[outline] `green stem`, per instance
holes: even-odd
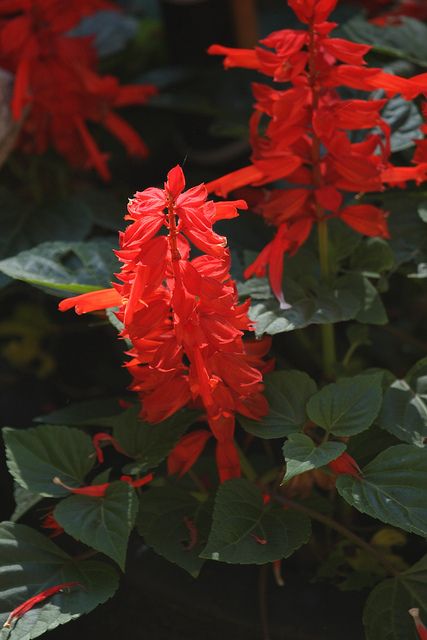
[[[333,379],[335,374],[336,360],[335,337],[333,324],[321,324],[322,346],[323,367],[326,378]],[[330,276],[329,248],[328,233],[328,224],[326,220],[320,220],[318,223],[318,239],[319,255],[321,274],[323,280],[327,280]]]
[[[281,495],[276,494],[272,496],[275,501],[284,506],[289,507],[306,515],[315,520],[336,531],[356,545],[363,549],[380,562],[390,575],[396,576],[400,574],[389,562],[380,551],[343,525],[337,522],[328,516],[300,504]]]
[[[237,444],[236,447],[239,455],[241,467],[243,474],[250,482],[256,482],[258,475],[249,460]]]

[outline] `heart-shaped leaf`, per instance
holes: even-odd
[[[346,450],[346,444],[339,442],[324,442],[317,447],[309,436],[299,433],[289,434],[289,436],[283,447],[283,452],[286,463],[286,473],[282,484],[288,481],[292,478],[302,473],[325,465],[336,458]]]

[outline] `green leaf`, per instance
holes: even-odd
[[[5,630],[0,633],[1,640],[29,640],[81,616],[112,597],[118,586],[118,574],[112,567],[104,563],[90,560],[80,561],[72,558],[47,538],[29,527],[8,522],[0,524],[0,565],[2,569],[0,589],[0,627],[4,624],[10,612],[29,598],[49,587],[66,582],[78,581],[83,588],[74,588],[69,592],[59,593],[35,607],[18,619],[9,633]]]
[[[282,448],[286,463],[286,473],[282,483],[283,484],[292,478],[307,471],[321,467],[335,459],[345,451],[346,445],[340,442],[324,442],[317,447],[310,437],[300,433],[295,433],[290,435]]]
[[[11,517],[11,522],[16,522],[31,509],[43,499],[40,495],[25,489],[16,483],[14,485],[14,491],[15,509]]]
[[[83,242],[46,242],[12,257],[0,261],[0,271],[8,276],[45,289],[55,295],[61,295],[65,292],[82,293],[109,287],[114,272],[117,268],[117,259],[113,252],[114,244],[106,239]]]
[[[415,607],[421,609],[421,618],[427,619],[427,556],[424,556],[421,560],[406,571],[393,578],[381,582],[371,593],[366,603],[363,615],[363,619],[367,640],[414,640],[418,638],[413,620],[408,614],[408,610]]]
[[[381,453],[363,469],[363,479],[359,480],[348,475],[337,477],[337,488],[341,496],[350,504],[360,511],[389,524],[425,537],[427,536],[427,448],[422,449],[410,445],[400,444],[389,448]]]
[[[380,414],[379,423],[381,427],[405,442],[423,447],[427,436],[427,358],[423,358],[408,373],[405,379],[392,382],[386,391],[384,397],[382,410]]]
[[[289,556],[298,548],[307,542],[311,534],[310,519],[303,515],[274,505],[264,506],[260,490],[248,481],[243,479],[232,479],[219,486],[215,501],[212,527],[207,545],[200,557],[235,564],[263,564]]]
[[[137,522],[137,529],[144,538],[146,544],[153,548],[155,552],[184,569],[194,577],[197,577],[204,562],[199,556],[207,541],[210,528],[212,513],[212,505],[210,501],[201,502],[192,495],[177,488],[169,486],[149,489],[141,496],[139,512]],[[191,534],[189,530],[188,522],[194,526],[197,538],[195,544],[191,547]]]
[[[120,407],[118,398],[106,398],[102,399],[90,400],[71,404],[65,407],[45,415],[34,418],[34,421],[49,424],[64,425],[62,424],[73,425],[101,425],[105,426],[105,422],[109,420],[114,415],[122,413],[122,408]]]
[[[119,481],[111,484],[102,497],[93,497],[82,495],[73,495],[61,501],[54,510],[54,517],[69,535],[98,551],[102,552],[116,561],[123,571],[125,563],[128,539],[135,522],[138,504],[134,489],[128,483]]]
[[[3,435],[6,447],[7,463],[9,471],[17,483],[22,487],[40,495],[48,497],[57,497],[67,494],[67,490],[52,483],[53,477],[58,476],[66,485],[77,486],[83,483],[86,475],[93,466],[95,461],[93,445],[89,436],[79,430],[61,426],[43,425],[38,427],[24,430],[20,429],[3,428]]]
[[[384,273],[391,270],[394,266],[394,255],[388,242],[380,238],[366,238],[352,255],[350,263],[351,269],[358,271],[368,277],[379,277]]]
[[[359,307],[357,311],[353,316],[358,322],[372,324],[385,324],[388,320],[386,312],[380,296],[375,286],[370,282],[368,278],[358,274],[349,274],[344,276],[340,280],[341,286],[347,290],[352,291],[354,296],[356,296],[359,302]]]
[[[133,407],[117,416],[111,418],[104,422],[113,428],[113,434],[125,452],[135,459],[136,466],[141,472],[156,467],[168,454],[188,428],[199,419],[201,414],[195,411],[185,410],[180,411],[161,423],[153,424],[142,422],[138,417],[139,407]]]
[[[382,392],[381,383],[382,373],[371,375],[362,375],[342,379],[335,383],[327,385],[313,396],[307,404],[307,413],[310,419],[327,431],[340,436],[347,436],[359,433],[369,428],[377,416],[381,408]]]
[[[60,200],[52,204],[36,205],[32,203],[27,204],[11,192],[0,189],[0,217],[2,232],[0,238],[0,259],[12,256],[46,241],[74,241],[83,240],[88,234],[92,225],[91,214],[90,210],[85,203],[74,197],[64,200]]]
[[[399,20],[399,25],[381,26],[374,25],[358,15],[344,24],[340,30],[347,39],[366,44],[372,44],[374,52],[392,57],[410,61],[422,66],[427,66],[427,26],[419,20],[403,16]]]
[[[316,384],[305,372],[294,370],[284,370],[265,375],[265,396],[269,404],[269,413],[259,421],[252,420],[243,416],[239,416],[239,421],[246,431],[264,439],[279,438],[301,429],[307,421],[307,417],[305,407],[308,400],[317,390]]]

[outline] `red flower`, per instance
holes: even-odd
[[[414,620],[417,632],[420,639],[421,640],[427,640],[427,628],[422,622],[419,615],[419,609],[417,608],[413,608],[409,610],[409,613]]]
[[[104,455],[100,442],[109,442],[116,450],[118,452],[126,455],[126,454],[117,441],[110,433],[99,432],[93,436],[92,440],[96,453],[97,459],[100,464],[104,462]]]
[[[5,628],[10,628],[15,621],[31,609],[37,604],[65,589],[69,589],[76,586],[81,586],[80,583],[74,581],[72,582],[65,582],[46,589],[25,601],[11,612],[3,626]]]
[[[195,463],[201,454],[208,440],[212,435],[209,431],[203,430],[197,430],[183,436],[168,456],[167,462],[168,472],[171,475],[176,474],[180,477],[187,473]]]
[[[124,324],[122,335],[132,343],[127,366],[133,378],[131,388],[141,396],[143,419],[156,423],[164,420],[189,403],[204,406],[211,430],[217,441],[216,457],[221,480],[240,475],[240,462],[234,442],[235,412],[257,420],[269,410],[262,394],[262,379],[263,357],[269,349],[269,340],[261,341],[255,350],[250,342],[247,346],[242,339],[244,331],[252,330],[247,314],[249,301],[239,306],[235,283],[229,275],[230,258],[225,239],[213,230],[215,220],[237,216],[236,208],[247,208],[244,200],[217,203],[208,200],[205,185],[199,185],[184,192],[185,180],[181,168],[177,166],[169,174],[163,189],[151,188],[138,192],[128,205],[128,218],[132,222],[120,236],[120,248],[117,254],[123,265],[119,276],[120,284],[114,284],[114,290],[91,293],[63,301],[60,305],[61,311],[74,306],[79,313],[119,305],[117,316]],[[204,436],[189,435],[173,454],[169,463],[173,469],[182,473],[191,467],[203,447]],[[190,260],[190,242],[204,254]],[[162,229],[167,231],[167,235],[158,235]]]
[[[253,50],[234,49],[213,45],[208,52],[215,55],[225,55],[224,67],[240,66],[252,68],[280,83],[279,89],[269,85],[253,84],[255,108],[250,124],[250,134],[252,149],[251,165],[228,174],[208,184],[207,189],[225,197],[229,192],[247,185],[257,186],[285,179],[288,187],[271,189],[255,209],[277,228],[276,236],[246,271],[245,277],[266,275],[267,269],[273,291],[283,308],[287,307],[282,291],[283,255],[294,253],[307,239],[314,224],[337,216],[358,232],[371,236],[388,237],[387,213],[371,205],[347,205],[348,195],[382,190],[384,183],[400,185],[408,180],[421,181],[427,179],[427,162],[414,167],[393,167],[390,162],[390,130],[380,113],[388,100],[343,99],[337,90],[342,86],[370,92],[382,88],[389,98],[399,93],[409,100],[427,89],[427,73],[408,79],[385,73],[381,68],[365,68],[364,57],[371,47],[331,36],[335,23],[325,22],[336,5],[336,0],[287,0],[307,30],[286,29],[272,33]],[[352,131],[360,131],[364,137],[361,142],[351,142]]]
[[[61,534],[65,531],[59,524],[53,516],[53,512],[49,512],[45,517],[42,522],[42,527],[46,529],[50,529],[52,530],[48,537],[52,538],[56,537]]]
[[[78,488],[71,487],[62,482],[59,477],[54,477],[52,481],[55,484],[67,489],[72,493],[78,495],[83,495],[91,497],[103,497],[108,489],[111,485],[111,483],[104,483],[97,485],[91,485],[83,487],[76,487]],[[125,482],[134,488],[138,488],[144,486],[153,480],[153,475],[151,472],[142,478],[134,480],[129,475],[122,475],[119,480]]]
[[[105,155],[100,152],[87,126],[87,121],[96,122],[104,126],[124,144],[129,153],[142,157],[147,154],[146,146],[137,133],[114,111],[117,107],[144,103],[155,91],[154,87],[141,85],[120,86],[116,78],[109,76],[99,76],[96,71],[97,65],[96,53],[90,38],[69,37],[66,32],[76,24],[81,17],[103,7],[114,7],[112,3],[101,0],[80,0],[64,4],[61,0],[31,0],[12,2],[8,0],[0,0],[0,66],[15,74],[15,82],[12,100],[12,112],[14,119],[23,121],[19,145],[22,150],[29,153],[43,154],[51,144],[73,166],[87,168],[94,167],[105,181],[110,177]]]
[[[353,458],[346,452],[343,452],[339,457],[332,461],[328,463],[328,466],[335,474],[340,475],[346,474],[361,479],[363,475],[361,469]]]

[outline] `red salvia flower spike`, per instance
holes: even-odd
[[[15,621],[21,617],[27,612],[31,610],[35,605],[63,590],[82,585],[74,580],[73,582],[66,582],[46,589],[27,600],[16,608],[9,614],[8,618],[2,627],[10,628]]]
[[[246,345],[242,335],[253,328],[248,316],[249,301],[239,304],[236,284],[230,276],[230,256],[225,238],[213,230],[214,221],[236,217],[238,208],[246,208],[246,203],[240,200],[216,203],[208,199],[206,187],[202,184],[185,190],[185,178],[181,167],[176,166],[169,172],[163,189],[149,188],[135,194],[128,204],[128,227],[120,235],[120,247],[116,254],[123,266],[112,289],[77,296],[60,303],[61,311],[74,307],[81,313],[118,306],[117,318],[124,324],[121,336],[132,342],[127,367],[133,380],[130,388],[139,394],[142,406],[141,417],[151,423],[161,422],[189,404],[203,408],[211,431],[216,440],[216,461],[221,482],[240,475],[240,462],[234,439],[236,412],[256,421],[268,412],[268,404],[263,395],[262,373],[267,365],[262,358],[268,353],[270,342],[262,341],[254,348],[251,342]],[[207,431],[198,431],[183,437],[169,457],[168,472],[182,474],[189,470],[200,454],[209,436]],[[192,247],[198,248],[199,256],[191,258]]]
[[[116,451],[125,455],[127,455],[115,438],[111,434],[104,432],[99,432],[92,437],[92,442],[96,452],[96,456],[99,463],[102,464],[104,461],[104,455],[103,450],[100,444],[102,442],[107,442],[111,444],[116,450]]]
[[[420,617],[418,608],[411,608],[408,612],[411,617],[413,618],[419,638],[421,640],[427,640],[427,628],[422,622]]]
[[[355,460],[346,452],[343,452],[339,457],[332,461],[328,463],[328,467],[337,475],[350,475],[359,479],[363,478],[363,473]]]

